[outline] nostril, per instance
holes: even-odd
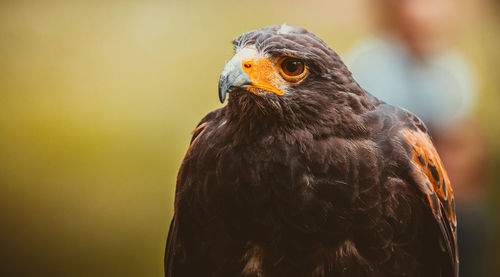
[[[244,63],[244,67],[247,68],[251,68],[252,65],[249,63]]]

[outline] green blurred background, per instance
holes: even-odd
[[[356,40],[371,31],[369,0],[305,1],[153,1],[17,1],[0,1],[0,272],[2,276],[161,276],[164,246],[172,211],[176,174],[190,138],[189,133],[205,113],[221,106],[217,97],[218,75],[233,52],[230,41],[241,33],[268,25],[286,23],[305,27],[322,38],[342,56]],[[460,47],[476,68],[480,81],[480,97],[476,115],[487,132],[493,177],[489,189],[487,204],[493,217],[497,218],[499,195],[500,133],[500,113],[499,28],[498,5],[490,1],[477,1],[469,23],[460,40]],[[493,257],[499,244],[496,240],[490,249]],[[490,262],[490,272],[499,272]]]

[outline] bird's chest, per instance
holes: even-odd
[[[211,189],[214,194],[214,199],[221,200],[245,208],[258,210],[265,206],[269,208],[272,204],[280,199],[289,199],[298,192],[303,184],[300,180],[307,174],[307,162],[305,162],[303,154],[296,150],[294,146],[269,145],[268,147],[263,147],[257,144],[238,146],[218,154],[217,164],[215,165],[216,179],[213,180]],[[218,197],[224,197],[222,200]]]
[[[201,208],[208,214],[205,218],[219,218],[229,225],[239,228],[258,230],[286,229],[309,233],[319,232],[331,225],[339,225],[348,226],[349,224],[341,221],[348,220],[346,213],[352,203],[357,186],[352,184],[346,174],[349,164],[355,164],[345,160],[350,158],[328,160],[327,157],[341,154],[328,153],[324,151],[340,151],[328,149],[308,149],[296,144],[269,144],[263,147],[257,143],[232,147],[220,147],[218,152],[208,153],[205,158],[210,161],[210,169],[203,171],[193,189]]]

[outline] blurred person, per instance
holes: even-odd
[[[430,129],[439,152],[447,169],[455,191],[457,201],[460,272],[460,276],[484,276],[484,265],[486,218],[482,204],[486,181],[486,147],[485,138],[481,130],[471,117],[477,95],[475,78],[471,67],[454,44],[463,23],[464,3],[451,0],[380,0],[375,8],[380,28],[378,35],[360,41],[349,53],[346,61],[356,80],[368,91],[384,101],[407,109],[422,119]]]

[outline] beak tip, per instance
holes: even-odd
[[[224,103],[226,96],[227,89],[225,85],[225,78],[221,77],[219,81],[218,93],[220,102],[223,103]]]
[[[223,93],[219,92],[219,98],[221,104],[222,102],[222,105],[225,101],[226,96],[225,93]]]

